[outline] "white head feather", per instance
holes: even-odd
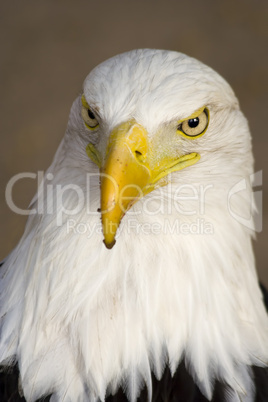
[[[202,392],[211,398],[214,379],[220,379],[241,396],[244,389],[250,401],[252,394],[247,367],[251,365],[266,365],[268,360],[268,322],[257,280],[251,243],[253,231],[242,225],[230,213],[228,195],[235,184],[245,178],[248,187],[232,197],[232,209],[244,217],[249,212],[251,197],[250,177],[253,167],[249,129],[232,89],[217,73],[196,60],[175,52],[152,50],[137,50],[114,57],[95,68],[84,81],[84,93],[89,104],[97,111],[101,124],[94,142],[100,153],[104,153],[111,130],[119,124],[132,118],[145,127],[151,138],[159,138],[159,147],[164,146],[161,139],[170,133],[180,119],[185,118],[201,107],[207,106],[210,112],[210,124],[204,136],[194,141],[181,140],[182,152],[198,152],[202,158],[195,165],[171,174],[168,185],[152,192],[135,204],[122,220],[116,245],[110,251],[105,248],[100,228],[98,168],[90,161],[85,151],[90,137],[81,117],[81,101],[79,97],[73,104],[65,136],[47,173],[53,174],[46,178],[32,204],[33,209],[44,199],[44,213],[30,215],[23,238],[2,266],[1,295],[1,327],[0,360],[7,364],[18,359],[23,391],[27,400],[32,401],[47,393],[54,393],[54,400],[79,401],[104,399],[106,392],[116,390],[124,381],[131,401],[136,400],[141,382],[145,382],[150,392],[150,369],[160,378],[166,362],[174,372],[183,357]],[[80,204],[77,203],[77,194],[69,185],[79,186]],[[48,194],[46,184],[54,185]]]

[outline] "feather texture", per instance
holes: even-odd
[[[26,400],[31,402],[52,393],[51,401],[104,401],[108,392],[115,393],[121,386],[130,402],[135,402],[146,385],[150,400],[178,400],[180,389],[174,387],[174,396],[157,396],[151,377],[153,371],[153,382],[170,380],[182,361],[204,396],[211,401],[221,381],[227,390],[224,397],[228,401],[253,401],[255,393],[250,366],[268,366],[268,321],[257,279],[251,241],[254,231],[234,218],[234,214],[246,217],[252,207],[252,194],[250,175],[254,172],[249,128],[230,86],[216,73],[196,60],[175,52],[148,50],[139,50],[120,55],[94,68],[84,83],[84,93],[88,103],[98,111],[100,129],[91,141],[104,156],[110,131],[119,124],[133,117],[145,127],[156,148],[171,154],[180,153],[198,152],[202,158],[195,165],[171,174],[167,185],[156,190],[137,202],[123,218],[118,233],[116,246],[109,251],[103,246],[99,212],[99,170],[88,158],[85,150],[90,135],[81,118],[81,101],[79,97],[73,104],[65,136],[31,206],[38,211],[42,205],[42,212],[30,215],[22,239],[1,268],[0,303],[1,330],[0,361],[7,365],[18,362],[22,388]],[[205,135],[193,142],[182,137],[174,148],[173,139],[177,121],[190,115],[202,106],[208,106],[210,113],[210,123]],[[246,184],[244,190],[236,193],[228,204],[230,192],[242,179]],[[190,388],[188,398],[194,400],[197,391]],[[184,377],[188,376],[184,368],[177,375]]]

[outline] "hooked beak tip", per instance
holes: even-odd
[[[115,238],[114,240],[110,242],[106,242],[104,238],[103,242],[107,249],[110,249],[108,250],[112,249],[116,242]]]

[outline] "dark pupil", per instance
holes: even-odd
[[[90,119],[94,120],[95,118],[95,116],[93,112],[89,109],[88,110],[88,115]]]
[[[188,120],[188,124],[190,128],[194,128],[198,126],[199,122],[199,118],[198,117],[196,118],[190,119]]]

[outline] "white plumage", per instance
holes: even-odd
[[[115,392],[121,384],[125,388],[130,401],[136,401],[141,384],[146,383],[151,396],[151,369],[159,379],[167,363],[174,372],[183,357],[194,380],[208,399],[212,397],[215,379],[230,385],[228,400],[254,401],[254,393],[250,365],[266,366],[268,362],[268,322],[257,280],[251,242],[253,231],[242,225],[230,213],[230,208],[241,216],[249,216],[251,204],[250,176],[254,170],[249,129],[232,89],[217,73],[199,62],[180,53],[154,50],[137,50],[114,57],[95,68],[86,78],[83,91],[86,101],[97,117],[99,125],[96,130],[89,130],[81,117],[81,96],[76,99],[72,107],[66,132],[43,184],[30,207],[37,208],[43,199],[43,211],[29,217],[23,237],[1,268],[1,327],[0,360],[6,364],[18,361],[24,395],[29,402],[51,393],[53,401],[102,401],[109,392]],[[101,164],[105,161],[110,134],[126,121],[135,121],[148,132],[149,153],[156,167],[163,154],[171,158],[197,152],[201,157],[198,162],[179,171],[174,171],[164,178],[161,186],[136,202],[123,218],[117,232],[116,245],[109,250],[104,246],[99,214],[100,201],[99,168],[89,159],[85,149],[89,142],[97,150]],[[210,119],[207,131],[200,138],[188,139],[177,133],[178,123],[203,107],[208,108]],[[242,179],[246,179],[247,189],[234,195],[228,205],[230,190]],[[47,184],[51,186],[48,195]]]

